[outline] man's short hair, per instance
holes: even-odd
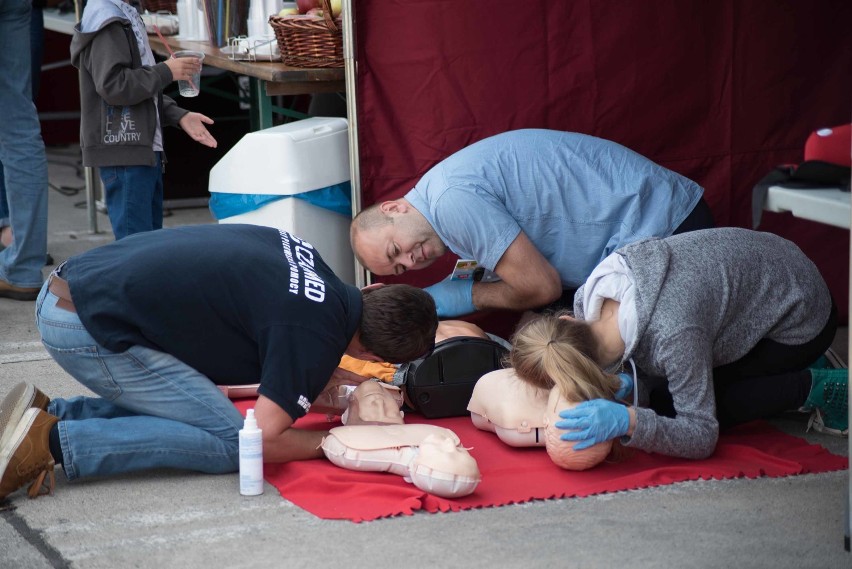
[[[364,231],[382,227],[393,223],[393,218],[385,213],[380,209],[382,203],[375,203],[361,210],[354,218],[352,224],[352,230]]]
[[[380,203],[376,203],[360,211],[354,218],[350,226],[350,243],[357,260],[361,265],[366,267],[364,260],[359,253],[358,247],[356,245],[359,237],[362,232],[369,232],[382,227],[393,224],[393,218],[380,210]]]
[[[363,307],[360,330],[360,340],[364,348],[391,363],[402,363],[414,360],[429,352],[433,346],[438,323],[436,307],[433,298],[422,289],[410,285],[394,284],[363,291]]]

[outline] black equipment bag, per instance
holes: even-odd
[[[411,362],[405,376],[403,388],[409,402],[419,413],[428,418],[442,418],[468,415],[467,407],[477,380],[485,374],[503,367],[502,363],[507,351],[502,345],[492,340],[473,337],[455,337],[439,342],[429,356]]]

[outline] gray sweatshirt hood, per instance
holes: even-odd
[[[623,257],[636,282],[635,293],[635,306],[637,317],[637,326],[635,334],[628,344],[620,360],[608,368],[608,372],[619,368],[630,359],[649,324],[651,315],[654,311],[665,277],[668,273],[671,251],[669,245],[663,240],[655,237],[641,240],[621,248],[615,252]],[[585,284],[576,291],[574,303],[574,316],[580,319],[585,319],[583,300]]]
[[[80,22],[74,28],[76,33],[72,39],[70,48],[72,63],[76,63],[82,50],[87,46],[101,29],[110,24],[117,21],[125,23],[130,23],[129,19],[118,5],[122,0],[88,0]]]
[[[656,306],[663,283],[669,272],[669,265],[671,257],[671,249],[667,242],[658,238],[650,238],[626,246],[617,251],[623,258],[631,271],[636,282],[636,296],[635,305],[637,316],[637,328],[636,333],[629,346],[625,346],[625,352],[622,358],[622,362],[631,358],[640,340],[644,335]]]

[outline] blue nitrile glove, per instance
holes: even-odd
[[[472,313],[476,311],[475,307],[472,300],[473,279],[453,280],[449,277],[439,282],[423,289],[432,296],[436,304],[438,317],[454,317]]]
[[[558,415],[563,419],[555,423],[556,428],[567,429],[571,431],[561,434],[560,439],[568,441],[578,441],[573,448],[578,451],[602,442],[622,436],[627,433],[629,425],[629,414],[626,406],[604,399],[595,399],[581,403],[572,409],[563,410]]]
[[[633,380],[631,376],[626,373],[622,372],[617,375],[622,385],[615,394],[615,398],[621,400],[625,399],[633,390]]]

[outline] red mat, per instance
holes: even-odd
[[[554,465],[543,448],[512,448],[501,442],[494,434],[476,429],[468,417],[425,421],[417,415],[406,414],[407,423],[429,422],[453,430],[477,461],[482,478],[474,493],[461,499],[446,499],[426,493],[394,474],[361,472],[340,468],[325,460],[313,460],[279,464],[264,464],[265,479],[277,488],[284,498],[323,519],[348,519],[357,523],[421,510],[432,513],[498,506],[540,499],[580,497],[609,492],[651,487],[690,480],[771,477],[842,470],[848,468],[848,458],[832,454],[822,447],[781,432],[766,422],[753,422],[728,431],[722,436],[713,456],[706,460],[694,461],[635,451],[622,463],[605,463],[585,472],[568,472]],[[310,414],[296,422],[300,428],[328,429],[341,423],[328,423],[322,415]],[[242,412],[253,405],[253,400],[235,402]]]

